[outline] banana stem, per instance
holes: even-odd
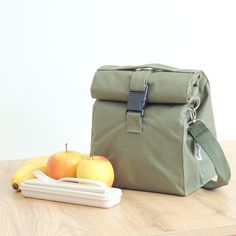
[[[65,148],[66,154],[68,151],[68,145],[69,144],[65,143]]]

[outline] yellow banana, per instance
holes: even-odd
[[[47,159],[43,159],[45,160],[36,160],[26,165],[21,166],[14,174],[11,183],[12,181],[12,186],[15,190],[19,190],[19,185],[24,181],[30,179],[34,179],[35,177],[32,172],[38,169],[45,173],[46,173],[47,169]]]
[[[32,163],[36,161],[44,160],[48,160],[49,156],[41,156],[39,157],[38,157],[26,160],[22,163],[22,166],[24,166]]]

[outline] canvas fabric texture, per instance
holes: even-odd
[[[199,70],[183,70],[159,64],[149,64],[138,66],[102,66],[95,72],[91,88],[91,96],[96,99],[93,108],[91,146],[91,155],[103,155],[109,158],[114,168],[115,174],[114,186],[120,188],[173,194],[185,196],[202,187],[209,189],[214,189],[227,184],[230,178],[230,169],[217,140],[210,93],[209,81],[203,72]],[[196,160],[196,141],[201,147],[201,160]],[[194,121],[191,112],[197,105],[196,116]],[[145,93],[147,97],[146,102],[143,102]],[[215,176],[218,180],[212,180]]]

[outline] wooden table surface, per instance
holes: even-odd
[[[114,236],[119,235],[125,236],[130,235],[165,235],[169,236],[196,235],[208,236],[213,235],[236,235],[236,175],[234,171],[236,167],[236,141],[230,141],[222,144],[226,155],[231,167],[232,174],[232,178],[229,185],[213,191],[209,191],[201,189],[187,197],[153,193],[124,190],[121,204],[109,209],[103,209],[70,204],[31,199],[22,197],[21,193],[14,192],[10,185],[11,176],[21,163],[21,161],[4,161],[0,162],[0,235],[3,236],[45,236],[49,236],[54,235],[58,236],[89,235],[99,235],[97,236],[110,235]]]

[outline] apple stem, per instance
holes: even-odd
[[[68,151],[68,145],[69,144],[65,143],[65,148],[66,154]]]

